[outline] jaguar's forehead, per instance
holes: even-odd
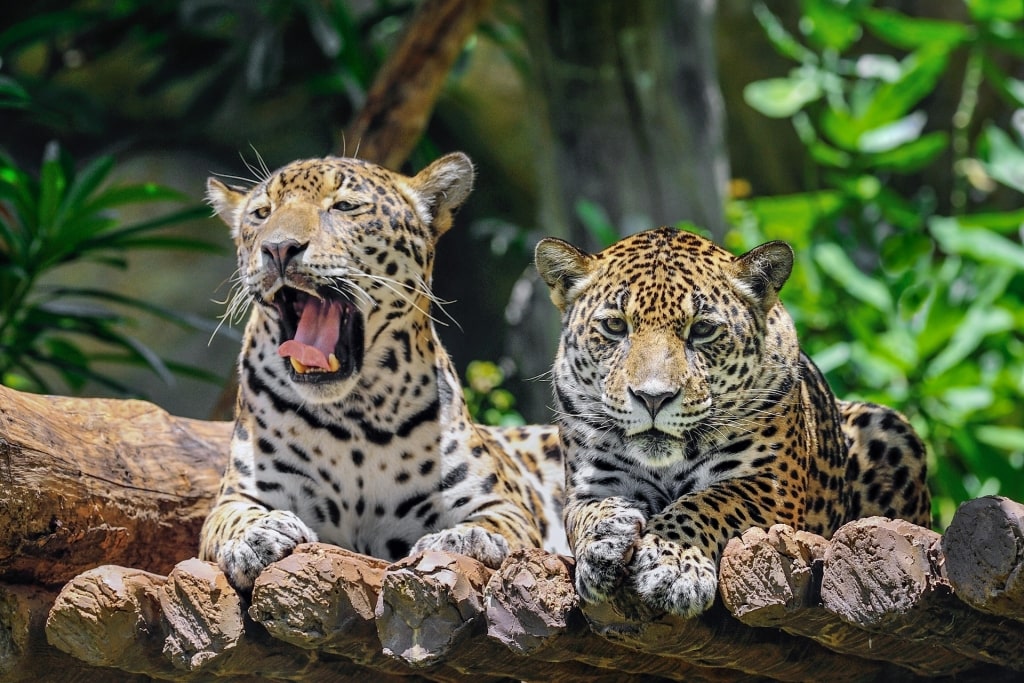
[[[696,234],[670,228],[660,228],[628,236],[598,254],[598,259],[617,271],[631,274],[663,272],[667,273],[698,274],[708,270],[719,270],[734,260],[732,255],[709,240]]]
[[[692,314],[732,289],[728,280],[727,267],[735,260],[731,254],[708,240],[695,234],[669,228],[663,228],[628,236],[597,255],[598,267],[594,274],[594,281],[615,283],[615,292],[605,292],[605,303],[647,314],[663,313],[673,317],[683,313]]]
[[[272,174],[265,182],[262,189],[274,200],[288,196],[300,196],[321,197],[340,191],[362,192],[380,195],[395,191],[393,174],[383,168],[358,159],[333,157],[297,161],[283,167]]]

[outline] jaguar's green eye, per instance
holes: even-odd
[[[688,338],[693,342],[697,343],[709,341],[716,336],[719,329],[719,326],[711,322],[700,320],[691,323],[688,334]]]
[[[258,220],[264,220],[270,215],[271,211],[270,206],[264,205],[265,206],[260,206],[254,209],[249,214],[254,218]]]
[[[612,338],[620,338],[626,335],[628,328],[626,321],[620,317],[608,317],[600,320],[600,326],[603,333]]]

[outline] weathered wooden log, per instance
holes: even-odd
[[[442,661],[461,642],[472,635],[485,632],[482,594],[490,574],[488,569],[472,558],[435,551],[427,551],[399,561],[389,566],[383,578],[376,614],[378,634],[385,653],[415,667],[423,667]]]
[[[299,648],[337,655],[372,670],[374,678],[386,675],[407,676],[410,668],[384,655],[378,638],[374,614],[385,569],[389,563],[327,544],[313,543],[298,546],[292,554],[272,564],[256,578],[248,614],[274,637]],[[435,680],[451,680],[459,677],[444,670],[431,677]]]
[[[112,667],[120,670],[173,679],[178,673],[163,653],[166,630],[160,603],[160,596],[167,578],[139,570],[110,565],[105,565],[81,574],[65,586],[57,598],[46,622],[46,636],[51,645],[93,666]]]
[[[514,678],[542,681],[566,681],[619,679],[622,675],[618,662],[609,666],[609,659],[593,664],[570,650],[555,659],[527,656],[503,643],[502,639],[489,636],[486,605],[510,601],[510,597],[492,593],[491,588],[501,589],[489,580],[492,572],[473,559],[445,553],[426,552],[391,565],[385,574],[377,614],[378,631],[385,651],[414,667],[435,664],[426,674],[432,678],[441,673],[436,667],[441,660],[449,668],[478,680]],[[557,604],[573,588],[567,575],[563,584],[538,584],[532,598],[539,604]],[[564,565],[560,559],[537,550],[515,552],[507,563],[516,564],[528,555],[537,558],[543,554],[548,564]],[[655,671],[677,672],[666,663],[661,665],[648,659],[641,668],[646,674]],[[574,621],[582,626],[582,620],[577,611]],[[558,621],[553,615],[548,621]]]
[[[1024,620],[1024,505],[1002,497],[989,496],[961,503],[942,539],[942,548],[946,561],[945,568],[950,582],[959,598],[976,609],[990,614]]]
[[[520,549],[513,552],[498,571],[493,573],[485,590],[490,598],[486,603],[486,619],[488,635],[516,653],[529,654],[548,646],[570,631],[574,615],[578,615],[579,599],[572,585],[571,567],[572,560],[537,549]]]
[[[550,662],[573,660],[599,668],[678,680],[715,683],[724,683],[748,678],[745,674],[730,669],[701,667],[671,657],[657,657],[596,638],[590,630],[579,608],[579,599],[573,586],[573,558],[554,555],[538,549],[516,550],[490,578],[486,591],[488,636],[517,653]]]
[[[978,667],[979,663],[947,647],[913,642],[883,633],[870,632],[849,624],[822,607],[820,589],[824,555],[829,543],[822,537],[778,524],[767,530],[753,528],[729,542],[722,559],[720,570],[720,593],[727,609],[743,623],[752,626],[781,628],[791,634],[810,638],[834,651],[898,665],[923,676],[945,676]]]
[[[16,586],[0,585],[0,681],[7,683],[147,683],[150,677],[132,675],[120,670],[92,666],[49,645],[46,640],[45,622],[57,596],[57,592],[33,586]]]
[[[875,517],[851,522],[838,530],[831,541],[825,555],[822,583],[822,598],[825,608],[847,622],[868,630],[950,648],[968,657],[1019,671],[1024,670],[1024,624],[1010,620],[1000,620],[975,611],[955,597],[944,572],[939,533],[901,521]]]
[[[627,590],[621,590],[606,603],[583,605],[583,611],[595,632],[615,643],[647,653],[667,657],[673,657],[706,667],[724,667],[783,681],[829,680],[834,681],[860,681],[875,678],[882,668],[875,662],[835,653],[807,639],[796,638],[780,631],[749,628],[734,620],[717,600],[711,610],[697,618],[685,619],[653,611]]]
[[[46,635],[54,647],[92,665],[110,667],[114,681],[129,680],[123,672],[128,671],[163,680],[202,681],[214,676],[258,680],[262,677],[323,682],[351,680],[353,676],[371,676],[376,680],[387,680],[386,676],[343,660],[300,650],[272,638],[258,625],[244,617],[241,600],[214,565],[193,559],[181,563],[166,577],[115,566],[101,567],[78,576],[61,591],[47,620]],[[62,672],[71,671],[78,665],[69,660]],[[53,680],[65,680],[63,672]],[[105,680],[95,676],[83,680]]]
[[[798,533],[779,530],[727,552],[722,567],[722,599],[742,621],[772,628],[752,628],[732,621],[720,605],[703,618],[682,622],[620,604],[587,607],[587,622],[572,589],[572,561],[536,551],[519,551],[496,573],[463,558],[434,559],[435,567],[393,565],[318,544],[303,547],[261,576],[248,611],[212,565],[184,559],[192,555],[202,516],[215,490],[230,431],[229,425],[174,418],[147,403],[29,396],[0,387],[0,478],[0,681],[132,680],[131,674],[185,682],[227,676],[254,679],[258,672],[281,679],[338,680],[353,676],[458,681],[514,677],[539,680],[604,679],[635,674],[678,680],[735,681],[750,675],[789,680],[805,677],[861,678],[901,672],[868,660],[878,658],[922,675],[980,676],[984,669],[963,669],[978,660],[1003,673],[1024,670],[1024,627],[1015,611],[1021,506],[999,499],[985,499],[964,507],[940,549],[935,533],[898,523],[857,522],[826,545]],[[395,651],[428,653],[414,668],[402,657],[385,656],[378,634],[387,630]],[[48,587],[78,571],[115,560],[134,569],[105,566],[74,579],[57,598]],[[387,576],[394,582],[390,616],[375,615]],[[812,598],[820,552],[822,561],[822,607]],[[944,561],[966,601],[957,600],[944,573]],[[613,640],[593,635],[590,624]]]
[[[79,573],[103,564],[117,564],[166,575],[177,562],[196,555],[199,530],[216,492],[226,456],[230,434],[230,425],[177,418],[147,402],[70,398],[30,395],[0,387],[0,480],[0,581],[59,587]]]

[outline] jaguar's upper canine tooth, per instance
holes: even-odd
[[[289,358],[289,359],[292,366],[295,371],[300,374],[304,374],[308,371],[308,367],[304,365],[293,356]]]
[[[331,372],[336,372],[340,370],[341,366],[340,362],[335,354],[331,353],[328,357],[329,368]]]

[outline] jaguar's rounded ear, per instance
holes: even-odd
[[[411,182],[417,193],[423,201],[434,236],[438,237],[452,227],[454,216],[459,207],[464,203],[472,190],[475,177],[474,167],[468,156],[460,152],[454,152],[437,159],[412,178]]]
[[[565,241],[555,238],[545,238],[538,243],[535,252],[535,262],[538,272],[549,288],[552,302],[563,312],[578,296],[583,279],[590,271],[593,257]]]
[[[207,182],[207,200],[213,208],[218,217],[231,228],[233,235],[237,228],[237,214],[238,210],[244,202],[248,192],[243,188],[228,185],[213,177],[208,177]]]
[[[782,241],[772,241],[759,246],[736,259],[735,270],[738,281],[746,295],[755,303],[761,306],[767,312],[777,301],[779,292],[791,273],[794,261],[794,253],[790,245]]]

